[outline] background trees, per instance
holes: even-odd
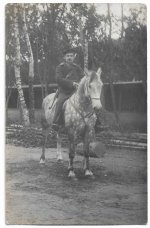
[[[83,55],[84,40],[88,41],[88,68],[92,69],[96,69],[101,65],[103,72],[102,78],[104,82],[117,81],[124,81],[141,80],[146,81],[147,70],[147,42],[146,13],[146,9],[144,5],[120,4],[118,16],[114,12],[115,4],[110,4],[109,14],[107,8],[107,4],[67,4],[63,3],[51,4],[50,3],[44,4],[17,4],[20,8],[18,15],[18,22],[20,49],[20,72],[22,84],[30,85],[35,84],[41,84],[43,97],[47,95],[47,84],[55,82],[55,71],[56,65],[62,61],[62,53],[63,49],[69,46],[74,46],[77,50],[78,54],[76,60],[82,67],[84,66]],[[16,4],[7,4],[6,9],[6,83],[7,87],[16,84],[14,67],[15,59],[16,44],[13,6]],[[31,90],[31,95],[30,100],[34,101],[32,86],[30,86]],[[10,91],[7,90],[7,98],[9,98]],[[31,107],[35,106],[33,101]],[[106,10],[103,9],[105,5]]]
[[[76,59],[81,65],[83,68],[83,57],[81,36],[87,39],[89,48],[89,67],[97,68],[99,65],[103,65],[103,77],[105,82],[109,79],[110,75],[108,64],[110,48],[109,41],[109,28],[110,20],[107,13],[101,12],[98,13],[94,4],[25,4],[26,18],[26,22],[34,60],[34,70],[35,76],[34,83],[39,84],[48,85],[46,84],[55,82],[54,78],[56,65],[62,60],[62,50],[67,46],[72,45],[77,48],[79,54]],[[146,10],[142,4],[140,8],[131,9],[129,14],[125,17],[123,8],[120,7],[120,18],[114,15],[110,5],[110,16],[113,28],[115,24],[117,38],[114,39],[112,34],[111,50],[112,48],[112,67],[113,67],[111,75],[114,81],[139,80],[143,79],[143,74],[146,78],[146,61],[147,37],[145,20],[140,19],[143,14],[143,10]],[[8,62],[7,72],[6,76],[9,77],[9,66],[13,63],[14,43],[14,34],[12,22],[13,16],[12,5],[8,4],[6,8],[6,52],[7,58],[6,65]],[[21,70],[22,80],[23,84],[28,84],[28,74],[27,63],[29,60],[29,55],[23,35],[23,31],[21,15],[20,16],[19,24],[20,32],[21,56],[22,65]],[[79,25],[79,21],[82,24],[83,32],[82,36]],[[11,71],[11,78],[15,77]],[[47,91],[43,91],[44,95]]]

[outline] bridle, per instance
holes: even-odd
[[[71,100],[70,98],[69,101],[72,106],[73,106],[76,111],[81,117],[83,121],[85,124],[86,127],[87,125],[87,124],[85,120],[85,118],[90,118],[95,113],[94,110],[92,112],[88,113],[86,113],[88,114],[84,116],[82,113]],[[87,91],[87,96],[90,102],[93,100],[100,100],[100,98],[94,97],[92,97],[90,96],[89,87],[88,79],[86,77],[86,82],[84,86],[86,86],[86,88],[85,88]],[[87,76],[86,72],[85,73]]]
[[[93,98],[89,97],[93,100],[94,99],[99,100],[101,98],[95,98],[91,97]]]
[[[100,98],[95,97],[91,97],[90,94],[89,89],[89,85],[86,84],[88,84],[88,80],[86,78],[86,83],[85,84],[87,92],[88,99],[91,100],[100,100]]]

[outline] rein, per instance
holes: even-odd
[[[82,118],[84,123],[85,123],[85,127],[87,124],[85,120],[85,118],[89,117],[87,118],[90,118],[94,113],[94,109],[92,112],[88,113],[84,116],[82,113],[71,100],[70,98],[69,101],[70,103],[76,111],[81,117]],[[89,87],[87,78],[88,76],[86,72],[84,71],[86,79],[85,78],[85,82],[86,82],[84,86],[84,91],[86,88],[87,94],[87,98],[88,96],[89,101],[94,100],[98,100],[101,98],[94,97],[90,97]]]
[[[90,99],[94,99],[99,100],[101,98],[93,98],[93,97]]]
[[[88,114],[84,116],[81,111],[77,108],[73,102],[69,99],[70,104],[71,104],[76,111],[82,118],[85,125],[87,125],[85,119],[85,118],[89,117],[90,118],[94,113],[94,111],[90,113],[88,113]]]

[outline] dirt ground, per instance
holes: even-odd
[[[130,224],[145,224],[147,221],[147,178],[146,174],[147,170],[147,159],[145,151],[138,151],[119,149],[108,149],[104,158],[91,158],[91,169],[95,175],[95,180],[85,178],[82,168],[83,156],[76,156],[75,161],[75,171],[79,181],[70,181],[67,176],[68,156],[66,148],[63,153],[64,160],[62,164],[56,162],[56,149],[47,149],[45,165],[40,165],[39,160],[41,152],[41,148],[29,148],[17,147],[10,145],[6,145],[6,224],[15,224],[66,224],[82,224],[86,225],[93,224],[103,225]]]

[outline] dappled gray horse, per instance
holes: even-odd
[[[86,176],[94,176],[90,169],[89,160],[89,145],[95,138],[95,131],[94,129],[96,121],[96,116],[95,112],[102,108],[101,100],[100,100],[102,89],[103,84],[100,77],[101,75],[101,68],[99,68],[97,72],[91,71],[86,71],[86,76],[84,76],[79,84],[78,88],[74,94],[65,102],[63,107],[64,113],[64,126],[66,130],[68,136],[69,142],[69,166],[68,168],[69,172],[68,176],[74,178],[75,178],[75,174],[73,165],[73,161],[75,156],[75,148],[78,136],[83,140],[84,154],[84,168]],[[45,163],[45,146],[48,134],[49,128],[51,127],[53,120],[55,106],[56,100],[54,101],[55,94],[50,94],[43,100],[42,109],[43,107],[44,118],[45,122],[43,122],[43,133],[44,139],[41,158],[40,159],[40,163]],[[60,131],[57,134],[57,160],[62,160],[61,146],[61,142]]]

